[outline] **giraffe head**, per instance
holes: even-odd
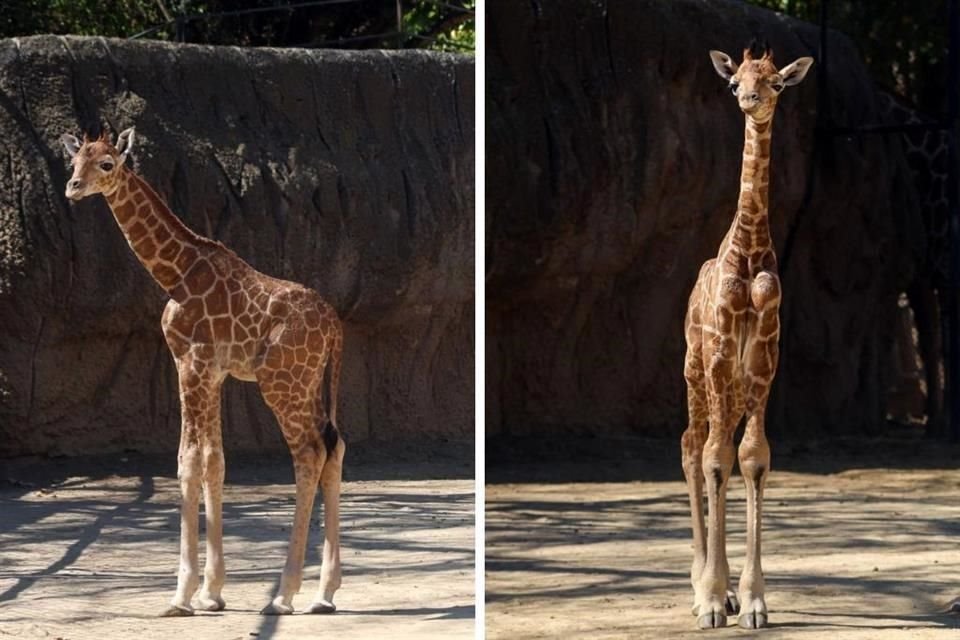
[[[120,133],[116,147],[112,144],[110,136],[104,131],[98,139],[91,140],[85,135],[82,143],[75,136],[65,133],[60,138],[70,156],[73,167],[73,174],[66,187],[66,197],[75,201],[97,193],[110,194],[116,190],[121,167],[131,151],[134,140],[134,131],[132,127]]]
[[[719,75],[729,83],[729,88],[738,101],[739,106],[744,113],[758,122],[768,121],[773,115],[780,94],[786,87],[798,84],[803,80],[813,63],[813,57],[802,57],[778,71],[773,62],[773,54],[769,46],[764,46],[762,52],[754,51],[755,45],[751,42],[751,46],[744,50],[742,63],[738,66],[728,54],[711,49],[710,56],[714,67]]]

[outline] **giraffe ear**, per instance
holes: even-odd
[[[130,127],[119,134],[116,147],[121,156],[121,162],[125,161],[133,146],[135,135],[134,127]]]
[[[739,67],[733,61],[729,55],[720,51],[712,50],[709,53],[714,67],[716,71],[724,80],[729,81],[736,73]]]
[[[799,84],[805,77],[807,73],[812,66],[814,61],[813,57],[802,57],[780,70],[780,74],[783,80],[784,86],[791,86]]]
[[[60,136],[60,140],[71,158],[77,154],[81,146],[80,142],[73,134],[65,133]]]

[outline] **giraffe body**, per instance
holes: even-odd
[[[943,435],[947,422],[944,387],[950,373],[949,361],[943,358],[943,309],[949,307],[950,275],[949,247],[950,221],[948,202],[948,149],[949,137],[943,130],[907,131],[900,136],[909,170],[917,191],[919,214],[923,226],[926,251],[906,292],[914,313],[919,351],[922,359],[925,383],[924,410],[927,436],[938,437]],[[905,125],[933,124],[934,120],[910,107],[901,100],[885,92],[879,92],[882,122]],[[912,349],[913,337],[909,331],[901,332],[898,337],[903,345]]]
[[[222,544],[222,497],[224,466],[220,413],[220,390],[227,375],[246,381],[257,381],[266,402],[276,416],[294,461],[297,490],[296,504],[288,554],[277,595],[262,613],[272,614],[292,613],[292,597],[300,588],[310,516],[318,484],[322,488],[324,504],[324,544],[320,588],[308,611],[318,613],[334,612],[333,597],[340,585],[339,496],[345,445],[335,425],[343,334],[336,312],[319,294],[303,286],[261,274],[220,243],[194,234],[171,211],[147,183],[124,164],[133,142],[132,128],[119,136],[117,148],[106,138],[81,142],[67,133],[62,138],[74,164],[74,174],[67,186],[66,197],[76,200],[98,193],[105,197],[132,250],[154,279],[171,297],[162,315],[162,330],[178,370],[182,422],[177,471],[182,493],[180,563],[177,590],[164,616],[192,615],[192,600],[199,587],[198,604],[203,609],[216,611],[226,607],[221,593],[225,578]],[[202,585],[198,561],[199,496],[202,490],[205,507],[207,552]],[[326,370],[329,370],[329,416],[322,396]]]
[[[768,49],[762,57],[754,57],[748,48],[741,65],[736,65],[725,53],[710,52],[717,72],[728,81],[746,120],[740,195],[734,220],[719,249],[717,257],[703,264],[690,297],[685,323],[687,347],[684,373],[688,389],[689,424],[681,440],[682,462],[690,500],[694,547],[691,579],[695,594],[693,610],[700,628],[725,627],[727,614],[739,612],[739,624],[747,629],[767,626],[763,573],[760,561],[760,527],[763,489],[770,468],[770,450],[764,431],[764,411],[778,362],[780,283],[768,219],[769,158],[773,116],[778,96],[785,87],[801,82],[813,60],[804,57],[777,72]],[[737,594],[732,588],[725,546],[725,493],[736,456],[747,491],[747,555]],[[747,418],[745,432],[738,451],[734,451],[734,433],[745,414]],[[705,522],[703,508],[704,487],[709,505]]]

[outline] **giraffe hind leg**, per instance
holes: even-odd
[[[317,594],[307,609],[307,613],[327,614],[335,612],[334,595],[341,585],[341,566],[339,536],[340,524],[339,510],[342,476],[342,468],[346,447],[344,440],[340,438],[328,455],[322,470],[320,482],[323,500],[324,520],[324,541],[322,555],[321,578]]]

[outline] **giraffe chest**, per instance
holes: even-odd
[[[164,314],[162,324],[167,343],[174,355],[178,357],[190,352],[199,354],[218,370],[242,380],[255,380],[256,360],[262,348],[262,317],[248,311],[235,315],[230,314],[211,316],[202,300],[188,300],[185,304],[170,300]]]

